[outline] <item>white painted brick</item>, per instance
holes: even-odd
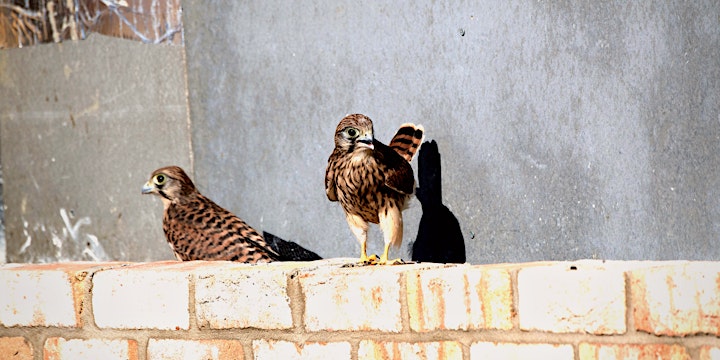
[[[88,275],[101,269],[119,265],[119,263],[102,263],[71,262],[67,263],[39,264],[8,264],[0,267],[0,288],[2,292],[0,299],[0,325],[9,326],[45,326],[76,327],[82,325],[81,313],[87,284],[84,280]]]
[[[461,265],[452,267],[415,270],[407,272],[407,291],[410,326],[413,331],[430,331],[438,329],[463,330],[492,328],[506,330],[512,328],[512,286],[510,272],[506,269]]]
[[[0,298],[0,324],[7,326],[77,326],[72,288],[67,273],[60,271],[38,271],[6,270],[0,272],[0,286],[3,290],[3,294]]]
[[[240,328],[285,329],[293,327],[290,305],[290,301],[287,291],[287,275],[299,265],[274,263],[255,266],[240,264],[228,267],[221,271],[199,272],[196,276],[195,290],[197,323],[199,327],[222,328]]]
[[[626,332],[626,308],[625,279],[623,271],[614,266],[605,266],[600,262],[559,263],[554,265],[523,268],[519,271],[518,282],[519,304],[518,308],[520,328],[524,330],[536,330],[560,333],[577,332],[585,332],[593,334],[621,334]]]
[[[331,359],[336,360],[351,359],[351,345],[347,342],[315,343],[296,344],[292,342],[267,340],[255,340],[253,343],[253,349],[255,360],[273,360],[277,359],[290,360],[318,360]]]
[[[580,343],[578,347],[579,360],[654,360],[658,359],[687,360],[691,359],[685,347],[675,344],[602,344]]]
[[[704,346],[702,348],[701,346],[699,360],[720,360],[720,347]]]
[[[137,348],[137,342],[133,340],[79,339],[48,338],[45,343],[44,350],[44,360],[96,360],[100,359],[107,360],[134,360],[138,359]]]
[[[189,360],[223,360],[244,359],[242,344],[238,341],[232,340],[186,340],[164,339],[149,339],[147,349],[147,360],[174,360],[178,359]]]
[[[189,329],[189,283],[190,273],[185,264],[175,263],[162,263],[144,264],[99,272],[94,275],[92,292],[93,312],[96,324],[101,328],[136,329]]]
[[[470,352],[470,360],[515,360],[538,359],[567,360],[574,360],[574,351],[572,345],[538,344],[495,343],[489,342],[479,342],[471,345]]]
[[[629,272],[632,296],[634,325],[637,329],[657,335],[683,336],[701,333],[720,335],[720,284],[720,263],[714,262],[687,262],[685,263],[670,263],[666,265],[638,268]]]
[[[404,270],[411,270],[412,267],[404,266],[371,266],[355,268],[322,268],[315,271],[300,274],[299,278],[305,299],[305,308],[304,317],[306,329],[311,331],[334,330],[376,330],[392,332],[400,332],[402,328],[400,308],[400,272]]]
[[[463,359],[462,345],[458,342],[451,341],[437,342],[420,342],[416,343],[404,342],[383,342],[364,340],[360,342],[358,353],[358,360],[388,360],[392,359],[399,360],[425,360],[440,359],[459,360]]]

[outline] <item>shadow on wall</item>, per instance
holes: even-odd
[[[416,261],[442,263],[464,263],[466,259],[464,239],[458,220],[455,216],[442,202],[441,158],[436,141],[432,140],[423,144],[420,149],[418,160],[418,176],[419,186],[416,190],[416,196],[422,206],[422,214],[415,242],[411,244],[411,260]]]

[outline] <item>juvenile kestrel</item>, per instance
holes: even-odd
[[[415,184],[413,172],[410,163],[422,141],[424,132],[423,126],[408,123],[401,125],[388,146],[378,141],[374,137],[372,120],[361,114],[352,114],[342,119],[336,128],[334,140],[336,146],[329,158],[326,170],[325,183],[326,194],[330,201],[339,201],[346,215],[346,219],[351,230],[361,245],[361,262],[384,264],[388,262],[389,246],[399,247],[402,241],[403,231],[402,211],[406,208],[407,202],[413,193]],[[379,224],[384,236],[384,251],[379,260],[367,256],[366,248],[369,223]]]
[[[164,205],[163,228],[167,241],[178,259],[183,261],[196,260],[225,260],[252,263],[269,262],[282,259],[278,253],[269,247],[261,235],[241,219],[198,192],[193,183],[183,170],[175,165],[155,170],[142,189],[142,194],[153,194],[160,197]]]

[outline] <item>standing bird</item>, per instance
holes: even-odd
[[[168,243],[178,259],[182,261],[197,260],[225,260],[252,263],[258,263],[276,261],[298,260],[302,261],[320,259],[316,254],[307,250],[292,242],[273,237],[274,248],[268,245],[261,235],[241,219],[198,192],[193,183],[183,170],[175,165],[155,170],[146,184],[142,187],[142,194],[153,194],[160,197],[164,206],[163,227]],[[294,252],[289,256],[284,256],[282,251],[277,251],[279,243],[281,250],[290,247]],[[294,258],[298,248],[307,252],[302,254],[305,258]]]
[[[361,246],[360,262],[383,264],[388,263],[389,246],[397,248],[401,245],[403,233],[402,211],[407,207],[407,203],[414,190],[415,182],[410,162],[422,142],[424,131],[423,126],[408,123],[401,125],[388,146],[376,140],[373,133],[373,124],[370,118],[361,114],[352,114],[342,119],[336,128],[334,140],[336,146],[329,158],[326,170],[325,187],[327,196],[330,201],[339,201],[345,213],[349,227]],[[368,257],[366,252],[368,223],[379,224],[384,236],[384,252],[378,261],[375,257]],[[390,263],[395,263],[400,260],[394,260]]]

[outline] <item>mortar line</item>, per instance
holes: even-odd
[[[305,332],[304,319],[305,295],[303,291],[298,278],[299,274],[299,270],[294,270],[289,272],[286,279],[286,295],[288,296],[291,313],[292,331],[297,334],[304,334]]]
[[[145,336],[141,337],[136,337],[134,340],[137,342],[138,360],[147,360],[147,350],[149,342],[149,338],[148,336]]]
[[[200,331],[197,321],[196,306],[196,276],[195,272],[190,272],[188,275],[188,315],[189,317],[188,330],[192,332],[196,331]]]
[[[411,333],[410,324],[410,318],[408,301],[407,286],[407,275],[408,271],[402,271],[398,274],[400,275],[399,282],[400,301],[401,323],[401,333]]]
[[[349,342],[351,347],[350,350],[350,359],[353,360],[358,360],[359,356],[359,344],[361,340],[357,340],[347,341]]]
[[[626,333],[637,333],[634,322],[633,311],[634,311],[632,297],[632,289],[630,275],[630,271],[623,271],[623,278],[625,282],[624,286],[625,292],[625,308],[626,312],[625,316],[626,328]]]
[[[520,330],[520,311],[519,307],[520,303],[519,284],[518,285],[519,273],[520,269],[507,270],[511,273],[510,274],[512,297],[511,321],[513,328],[512,330]]]

